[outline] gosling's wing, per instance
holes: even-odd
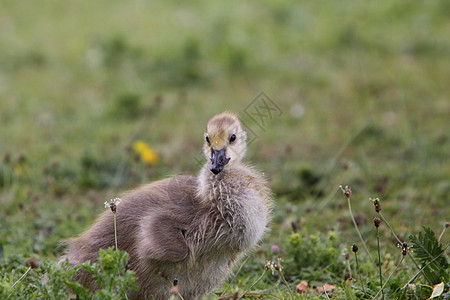
[[[185,259],[189,253],[189,248],[185,236],[186,231],[192,223],[195,216],[195,205],[194,200],[196,188],[196,181],[194,177],[181,176],[177,176],[165,181],[163,188],[165,191],[159,198],[160,203],[147,213],[140,221],[140,234],[138,244],[138,251],[140,258],[151,259],[175,262]]]
[[[161,213],[145,217],[141,222],[140,231],[140,235],[138,243],[138,252],[141,259],[151,259],[174,262],[182,260],[186,258],[189,252],[189,249],[185,238],[184,237],[184,229],[181,223],[175,218],[173,216]]]

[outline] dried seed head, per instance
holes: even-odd
[[[405,256],[407,255],[408,248],[406,243],[405,241],[402,245],[402,255]]]
[[[29,258],[29,264],[32,269],[38,268],[39,267],[39,263],[35,260],[31,258],[30,260]]]
[[[282,267],[281,266],[279,263],[275,262],[274,264],[273,262],[273,266],[275,270],[280,271]]]
[[[117,209],[117,207],[115,203],[110,203],[110,208],[113,213],[115,213]]]
[[[407,255],[409,251],[413,246],[407,246],[409,245],[405,242],[401,243],[403,244],[398,244],[397,247],[402,249],[402,255],[405,256]]]
[[[348,186],[344,186],[346,187],[344,188],[343,189],[341,185],[340,187],[346,197],[349,198],[351,195],[351,191],[349,187]]]
[[[9,153],[5,153],[3,157],[3,161],[6,165],[7,164],[11,161],[11,157]]]
[[[353,244],[352,246],[352,250],[355,254],[358,250],[358,246],[355,244]]]
[[[450,222],[445,222],[445,228],[448,228],[450,226]]]
[[[350,254],[349,253],[345,253],[344,258],[346,259],[344,260],[349,260],[350,256]]]
[[[20,164],[26,162],[26,158],[24,154],[20,154],[17,160],[18,163]]]
[[[113,213],[116,213],[117,209],[117,206],[120,204],[121,200],[120,198],[115,198],[108,201],[106,201],[104,202],[105,208],[110,208]]]
[[[379,199],[380,198],[376,198],[372,200],[374,204],[375,210],[378,214],[381,210],[381,205]]]
[[[380,218],[376,217],[375,217],[373,221],[374,221],[375,228],[376,226],[378,228],[380,226],[381,222]]]
[[[292,230],[295,234],[296,233],[298,229],[298,225],[293,221],[291,223]]]

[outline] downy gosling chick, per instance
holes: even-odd
[[[207,161],[197,177],[191,176],[177,176],[148,184],[126,194],[117,208],[117,228],[118,248],[129,253],[129,268],[135,271],[140,289],[130,293],[130,297],[136,299],[168,299],[173,280],[177,279],[181,296],[185,299],[198,299],[211,292],[227,278],[235,262],[245,253],[255,248],[267,230],[272,201],[268,183],[258,172],[240,162],[246,153],[246,134],[236,116],[227,112],[214,116],[207,124],[207,128],[204,138],[204,151]],[[115,242],[112,212],[106,211],[98,219],[95,224],[79,237],[68,241],[69,248],[67,254],[61,258],[60,263],[68,258],[71,264],[79,264],[88,260],[95,262],[100,248],[112,247]],[[90,275],[79,271],[73,278],[94,291],[98,288]]]

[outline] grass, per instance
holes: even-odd
[[[290,1],[211,2],[200,0],[189,3],[173,1],[159,3],[136,0],[126,2],[94,1],[28,3],[6,0],[0,11],[0,154],[0,262],[13,261],[8,272],[14,283],[23,273],[22,268],[29,257],[39,261],[55,262],[64,250],[59,241],[81,233],[102,209],[102,203],[139,184],[180,173],[194,174],[198,171],[205,122],[213,115],[228,109],[238,113],[256,138],[250,145],[246,160],[270,177],[276,203],[271,231],[259,251],[247,259],[229,292],[246,291],[262,273],[267,260],[273,261],[270,245],[280,245],[281,257],[290,263],[295,248],[292,244],[292,226],[296,228],[304,244],[321,253],[318,258],[304,257],[310,267],[297,272],[286,267],[283,272],[292,289],[304,278],[317,287],[326,282],[337,286],[344,282],[345,274],[337,275],[346,265],[341,254],[360,241],[338,186],[342,184],[351,186],[354,218],[372,256],[376,257],[377,242],[371,219],[375,216],[368,199],[380,197],[384,215],[402,241],[419,232],[424,224],[438,234],[449,216],[450,174],[448,156],[450,152],[449,115],[450,39],[449,5],[443,0],[428,2],[386,0],[370,3],[351,1],[296,2]],[[262,90],[282,111],[260,127],[244,112]],[[383,217],[380,229],[381,266],[384,276],[397,265],[398,250]],[[278,275],[267,274],[252,288],[289,297],[288,290]],[[138,140],[146,141],[159,156],[159,163],[147,165],[137,158],[132,146]],[[379,274],[366,255],[358,252],[359,264],[368,289],[374,290]],[[419,269],[406,257],[394,277],[398,284],[407,282]],[[337,234],[336,242],[328,240],[329,231]],[[448,243],[448,236],[443,235],[442,244]]]

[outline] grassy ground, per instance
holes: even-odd
[[[339,185],[349,185],[352,190],[353,213],[371,252],[376,257],[376,240],[372,220],[375,215],[369,198],[380,197],[384,214],[402,240],[427,225],[439,234],[449,215],[450,183],[449,85],[450,71],[450,29],[448,1],[379,1],[371,3],[352,1],[258,1],[242,2],[194,1],[190,4],[179,1],[152,2],[136,0],[125,2],[114,1],[22,2],[2,1],[0,12],[0,154],[4,158],[0,165],[0,259],[4,261],[15,255],[40,261],[54,261],[64,250],[58,242],[82,232],[102,209],[103,202],[141,183],[179,173],[194,174],[199,170],[205,122],[213,115],[226,110],[237,112],[248,127],[253,138],[246,160],[270,176],[276,204],[272,228],[259,252],[251,256],[230,290],[242,292],[251,287],[271,258],[271,245],[280,245],[282,257],[289,263],[293,256],[292,222],[311,249],[336,249],[310,263],[309,269],[284,269],[291,288],[305,278],[312,285],[343,284],[347,268],[343,256],[353,243],[360,243]],[[400,255],[386,226],[380,226],[383,270],[387,277]],[[265,93],[278,108],[260,127],[250,113],[261,103],[260,92]],[[251,289],[267,291],[278,297],[288,297],[286,287],[277,276],[268,275]],[[158,163],[150,165],[136,159],[132,146],[136,140],[146,141],[159,155]],[[365,254],[360,253],[367,280],[377,281],[377,273]],[[405,284],[417,268],[406,259],[398,282]],[[338,235],[334,241],[327,240],[330,233]],[[443,244],[448,243],[448,236],[444,235]]]

